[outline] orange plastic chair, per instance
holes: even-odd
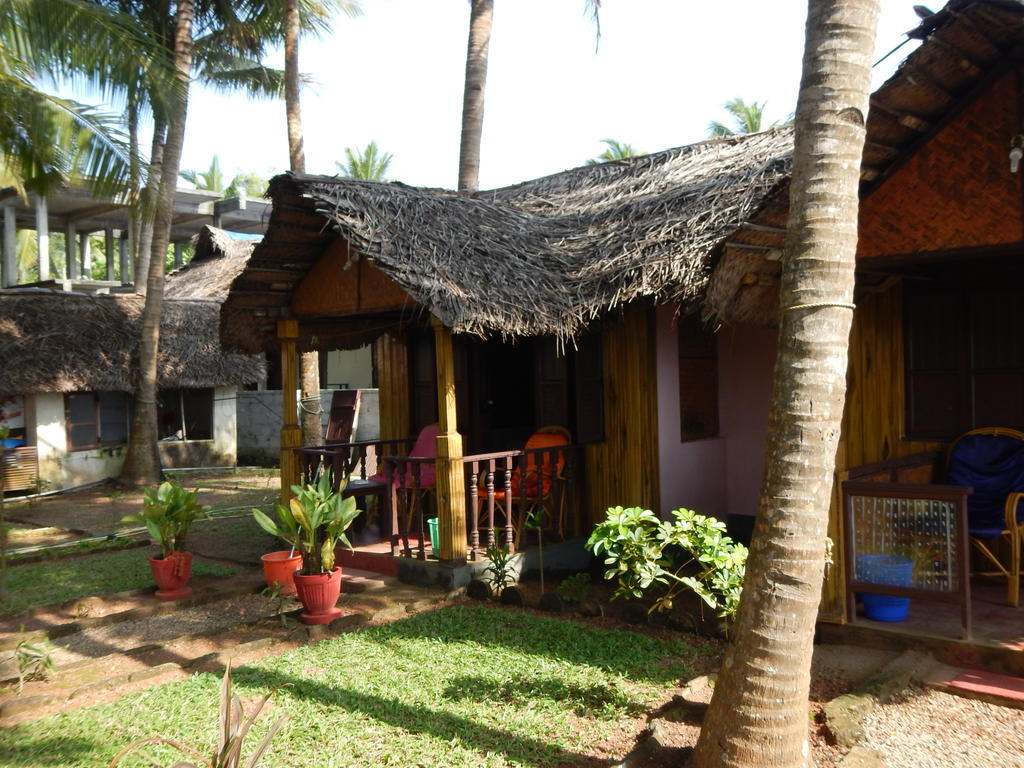
[[[513,517],[514,540],[517,549],[521,538],[522,520],[540,506],[550,513],[548,507],[552,500],[555,480],[564,479],[565,451],[553,451],[539,453],[526,453],[525,468],[517,468],[513,470],[510,483],[511,501],[513,505],[520,505],[525,500],[529,510],[521,510],[517,520]],[[527,441],[524,447],[526,451],[561,448],[571,445],[570,431],[561,426],[546,426],[537,430]],[[504,507],[506,492],[504,488],[493,490],[496,510]],[[478,504],[482,507],[489,497],[485,488],[479,488],[477,495]],[[563,510],[559,509],[555,523],[560,536],[564,536],[562,516]]]

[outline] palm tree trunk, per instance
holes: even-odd
[[[285,98],[289,151],[290,170],[295,173],[305,173],[304,143],[302,130],[298,55],[299,51],[300,13],[297,0],[284,0]],[[301,399],[300,418],[304,445],[319,445],[323,443],[323,436],[320,409],[319,352],[313,351],[300,354]]]
[[[299,87],[299,65],[298,61],[300,22],[298,0],[284,0],[285,99],[288,137],[290,170],[296,173],[305,173],[304,143],[302,129]]]
[[[460,194],[470,195],[477,191],[479,182],[480,148],[481,144],[489,44],[492,26],[493,0],[472,0],[465,79],[458,181],[458,190]]]
[[[167,128],[166,124],[161,119],[155,119],[151,147],[149,169],[146,185],[141,198],[140,225],[137,230],[137,242],[135,246],[134,277],[137,294],[146,295],[153,235],[153,231],[157,200],[159,194]]]
[[[154,484],[159,480],[160,472],[157,444],[157,393],[159,336],[164,290],[164,263],[169,240],[174,200],[186,125],[189,79],[192,66],[192,26],[194,18],[194,0],[178,0],[175,19],[174,64],[181,90],[173,114],[169,116],[158,194],[155,204],[152,241],[147,278],[147,290],[143,314],[139,356],[138,379],[135,386],[128,451],[121,477],[124,483],[134,486]]]
[[[822,584],[828,512],[845,395],[848,340],[852,314],[860,161],[863,148],[878,0],[810,0],[801,90],[799,95],[786,251],[780,299],[782,308],[764,481],[738,617],[694,755],[696,768],[803,768],[811,764],[808,748],[808,702],[812,643]]]

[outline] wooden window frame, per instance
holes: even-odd
[[[124,444],[128,441],[104,441],[101,428],[102,420],[100,403],[102,391],[92,391],[90,392],[72,392],[64,394],[65,426],[67,448],[69,452],[92,450]],[[72,422],[71,417],[69,398],[84,395],[92,396],[92,421]],[[90,444],[82,445],[75,445],[73,441],[74,427],[93,426],[96,437],[96,441]],[[127,437],[129,423],[128,412],[128,404],[125,400],[125,432]],[[122,392],[114,392],[120,395],[127,400],[127,394]]]
[[[211,387],[190,388],[186,387],[180,387],[159,390],[158,399],[162,396],[172,393],[177,394],[177,411],[182,438],[178,439],[167,437],[157,438],[163,442],[189,442],[212,441],[215,435],[215,406],[216,400],[215,389]],[[188,420],[186,416],[185,393],[189,391],[207,391],[211,392],[209,419],[209,437],[201,437],[197,438],[189,437],[188,430]],[[158,426],[160,421],[158,404]]]
[[[717,336],[703,325],[697,315],[680,317],[676,325],[677,341],[679,391],[679,418],[680,442],[686,443],[718,438],[721,431],[720,402],[718,382],[718,359]],[[685,401],[684,383],[686,363],[690,362],[711,363],[712,376],[711,389],[714,398],[712,420],[711,426],[699,435],[687,429],[687,418],[692,409],[687,408]],[[688,342],[694,333],[707,336],[704,349],[694,349]]]

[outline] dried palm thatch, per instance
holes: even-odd
[[[253,350],[272,333],[272,321],[286,306],[290,291],[281,273],[303,260],[308,267],[336,234],[348,241],[354,257],[367,257],[410,296],[411,300],[456,332],[505,336],[550,335],[569,339],[597,316],[635,300],[688,301],[700,298],[707,282],[715,247],[753,214],[790,171],[792,130],[783,128],[759,134],[709,141],[636,158],[580,168],[469,198],[443,191],[328,177],[283,175],[270,182],[274,208],[266,237],[233,287],[224,307],[224,340]],[[290,282],[293,288],[306,272],[299,269]],[[253,323],[262,328],[262,339],[253,337]],[[261,286],[259,274],[273,271]]]
[[[791,152],[791,130],[781,129],[760,134],[707,142],[622,161],[588,166],[468,198],[392,185],[355,185],[347,180],[313,181],[306,186],[321,211],[357,250],[369,257],[416,301],[455,331],[484,335],[495,331],[508,336],[547,334],[571,338],[598,315],[639,298],[690,301],[700,297],[707,282],[713,248],[756,211],[768,193],[788,174]]]
[[[169,297],[181,297],[221,299],[227,296],[231,283],[244,268],[257,242],[253,239],[237,239],[224,230],[210,226],[204,226],[193,240],[195,251],[193,258],[188,264],[168,274],[166,280],[165,295]]]
[[[23,394],[42,392],[103,391],[130,391],[134,388],[144,298],[133,295],[89,295],[29,288],[0,291],[0,392]],[[212,299],[166,299],[161,324],[161,346],[158,364],[160,388],[199,388],[256,382],[265,375],[265,361],[255,356],[224,353],[218,341],[220,302]]]

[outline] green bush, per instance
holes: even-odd
[[[596,556],[605,555],[604,563],[609,567],[604,578],[618,580],[614,597],[642,597],[654,593],[657,597],[651,611],[671,610],[675,596],[685,590],[692,590],[721,617],[730,620],[735,616],[742,587],[748,548],[726,536],[724,522],[686,509],[677,509],[671,513],[674,519],[662,522],[652,511],[636,507],[607,509],[607,518],[595,528],[586,545]]]

